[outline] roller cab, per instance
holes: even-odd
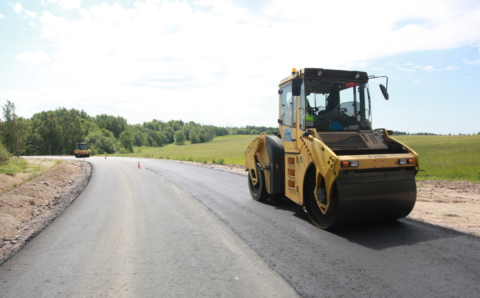
[[[245,152],[245,170],[249,172],[249,188],[253,198],[262,202],[272,196],[285,196],[303,207],[314,224],[323,229],[368,222],[392,220],[407,216],[414,207],[416,196],[415,176],[419,170],[419,157],[412,149],[391,137],[386,129],[372,129],[370,92],[368,85],[369,80],[376,78],[364,72],[308,68],[297,71],[294,68],[291,75],[280,81],[279,88],[279,134],[275,136],[267,136],[263,134],[252,142]],[[380,84],[380,92],[388,99],[387,88]]]

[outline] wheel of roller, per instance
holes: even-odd
[[[337,217],[338,213],[338,209],[336,205],[336,198],[337,197],[333,196],[333,202],[331,202],[328,212],[325,214],[322,213],[318,205],[314,194],[316,182],[315,181],[315,174],[311,172],[307,179],[304,192],[305,196],[305,208],[310,219],[314,225],[322,229],[329,229],[334,227]],[[326,191],[324,185],[322,184],[318,191],[317,197],[321,200],[322,197],[324,197],[326,203]]]
[[[256,185],[253,185],[251,178],[251,173],[249,170],[248,181],[248,182],[250,193],[253,199],[260,202],[264,202],[268,199],[269,195],[266,190],[264,177],[263,172],[257,164],[257,172],[258,176],[257,183]]]

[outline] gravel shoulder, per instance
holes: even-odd
[[[417,182],[417,200],[414,209],[409,216],[411,218],[452,229],[476,236],[480,236],[480,183],[474,183],[467,181],[448,181],[426,180]]]
[[[29,174],[19,174],[13,177],[0,174],[0,266],[16,252],[37,235],[76,199],[88,183],[92,172],[92,167],[90,163],[78,160],[63,160],[43,174],[29,181]],[[417,220],[452,229],[480,237],[480,183],[473,183],[466,181],[438,181],[430,180],[417,182],[417,201],[414,209],[409,217]],[[204,164],[192,162],[180,162],[246,175],[243,166],[227,164],[228,165]],[[39,162],[39,160],[29,159],[28,162]]]

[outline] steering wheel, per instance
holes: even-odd
[[[338,118],[343,127],[349,126],[350,121],[351,117],[347,114],[347,109],[345,108],[341,108],[340,110],[340,114]]]

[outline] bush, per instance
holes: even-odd
[[[0,143],[0,166],[6,165],[8,162],[11,156],[11,155],[4,146]]]
[[[14,175],[19,172],[22,172],[27,168],[28,164],[24,159],[20,158],[11,158],[6,164],[0,167],[0,172],[1,174]]]
[[[224,165],[225,163],[223,158],[220,158],[217,160],[216,161],[214,157],[212,160],[212,164]]]
[[[94,156],[98,154],[98,151],[96,147],[95,146],[91,146],[90,151],[91,149],[91,155]]]

